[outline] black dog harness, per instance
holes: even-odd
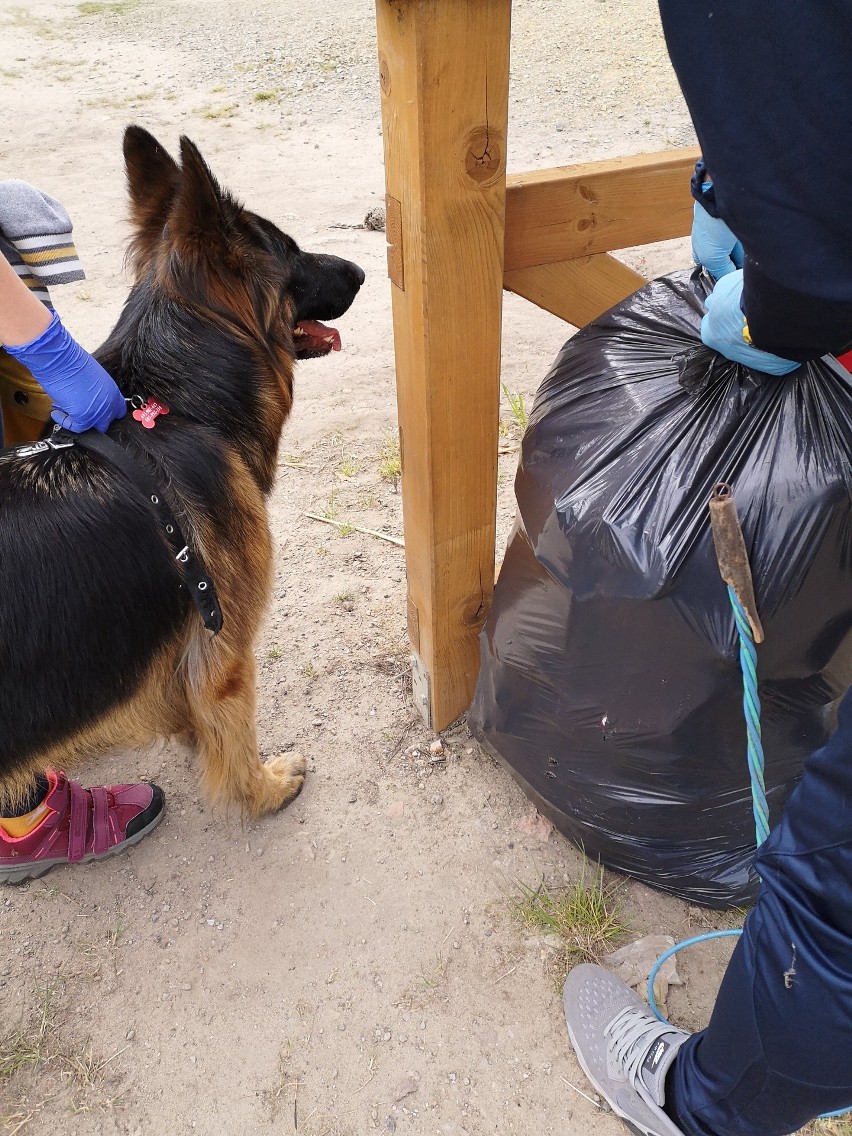
[[[162,533],[174,556],[174,562],[182,584],[186,588],[202,619],[205,627],[215,635],[222,629],[223,619],[214,584],[201,558],[191,550],[172,511],[150,475],[143,465],[126,450],[111,438],[93,429],[78,434],[56,427],[49,437],[41,441],[20,444],[0,452],[0,462],[31,456],[53,450],[65,449],[75,445],[96,453],[121,471],[144,495]]]

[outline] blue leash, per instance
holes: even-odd
[[[758,848],[769,835],[768,805],[765,792],[764,769],[764,755],[762,746],[760,717],[761,709],[756,671],[757,654],[751,627],[744,609],[733,587],[728,583],[727,589],[733,611],[739,639],[739,655],[743,681],[743,706],[747,732],[747,758],[751,782],[752,804],[756,834],[756,843]]]
[[[743,707],[747,730],[747,757],[751,782],[752,802],[756,833],[756,843],[759,848],[769,833],[768,806],[765,792],[764,769],[764,756],[761,738],[760,707],[756,670],[757,656],[752,627],[734,588],[729,583],[727,587],[739,638],[739,656],[743,679]],[[742,930],[733,929],[705,933],[683,941],[666,950],[655,962],[649,974],[647,996],[650,1008],[659,1021],[671,1025],[658,1008],[654,994],[654,982],[661,967],[668,959],[683,949],[704,941],[725,937],[742,936]],[[850,1108],[844,1108],[822,1114],[818,1118],[825,1119],[850,1113]]]

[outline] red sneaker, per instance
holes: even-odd
[[[47,815],[28,835],[12,838],[0,826],[0,882],[15,883],[40,877],[55,865],[100,859],[117,853],[138,842],[159,823],[163,815],[165,803],[163,791],[154,784],[115,785],[84,788],[75,781],[69,781],[63,772],[48,770],[45,775],[50,787],[42,804],[48,808]]]

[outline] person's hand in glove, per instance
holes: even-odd
[[[696,164],[690,187],[694,202],[692,233],[692,253],[695,263],[702,266],[717,280],[743,267],[743,246],[727,224],[719,215],[713,182],[702,156]]]
[[[740,269],[725,275],[705,300],[705,314],[701,322],[701,341],[727,358],[759,371],[778,376],[787,374],[802,365],[758,349],[751,345],[746,320],[740,303],[743,289],[743,271]]]
[[[124,398],[113,380],[100,364],[73,339],[54,311],[46,328],[31,341],[17,345],[5,342],[5,350],[27,368],[55,403],[52,420],[71,431],[82,432],[93,427],[103,433],[113,420],[124,416],[126,409]]]
[[[696,264],[701,265],[717,280],[741,268],[743,264],[743,247],[726,223],[719,217],[711,216],[699,202],[695,202],[691,237],[693,258]]]

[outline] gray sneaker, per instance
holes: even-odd
[[[582,964],[571,970],[565,982],[563,1001],[568,1033],[580,1064],[589,1079],[617,1115],[645,1136],[685,1136],[663,1111],[666,1074],[679,1048],[690,1035],[684,1031],[660,1022],[630,987],[601,966]]]

